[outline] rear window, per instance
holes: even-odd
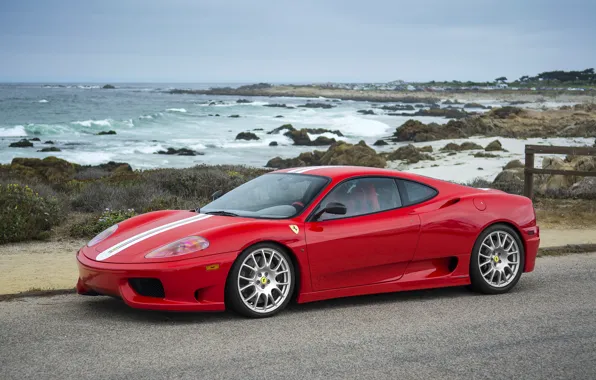
[[[425,185],[420,183],[406,180],[398,179],[398,184],[400,192],[404,206],[407,206],[423,202],[432,198],[437,195],[437,191],[431,187]]]

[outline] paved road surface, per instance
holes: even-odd
[[[479,296],[459,288],[362,297],[295,306],[275,318],[263,320],[247,320],[228,314],[175,314],[134,311],[117,300],[103,297],[58,296],[49,298],[32,298],[0,303],[0,379],[84,379],[123,378],[130,379],[177,378],[200,379],[224,378],[241,379],[420,379],[486,378],[497,379],[596,379],[596,254],[539,259],[536,272],[524,276],[515,291],[503,296]]]

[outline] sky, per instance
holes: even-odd
[[[513,79],[550,70],[581,70],[596,66],[596,42],[595,0],[339,0],[0,0],[0,82],[201,82],[205,83],[240,82],[383,82],[400,79],[408,81],[459,80],[487,81],[503,76]]]

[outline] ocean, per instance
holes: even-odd
[[[271,130],[289,122],[296,128],[323,128],[340,131],[345,135],[341,139],[352,143],[364,140],[369,146],[379,139],[389,135],[412,116],[362,115],[356,111],[371,108],[371,103],[320,98],[250,97],[250,103],[237,103],[238,96],[171,94],[167,90],[174,88],[188,88],[201,89],[224,86],[234,87],[242,84],[115,84],[117,89],[102,89],[100,84],[0,84],[0,163],[8,163],[15,157],[44,157],[52,155],[80,164],[93,165],[111,161],[126,162],[136,169],[172,167],[187,167],[199,164],[239,164],[262,167],[273,157],[289,158],[316,148],[305,146],[293,146],[291,140],[281,134],[266,134]],[[155,154],[170,147],[192,149],[204,154],[195,156],[178,156]],[[496,175],[499,169],[498,163],[493,170],[463,174],[461,165],[452,175],[466,179],[474,174],[487,178]],[[23,138],[40,138],[33,148],[10,148],[9,144]],[[253,131],[260,139],[256,141],[235,140],[236,135],[244,131]],[[333,104],[332,109],[316,109],[295,107],[310,102]],[[42,153],[37,150],[50,146],[42,143],[51,139],[62,152]],[[427,169],[440,178],[450,172],[428,164]],[[448,119],[432,117],[414,117],[424,122],[446,123]],[[283,103],[297,108],[272,108],[264,105]],[[116,135],[98,136],[99,131],[116,130]],[[401,168],[425,173],[424,167]],[[501,105],[498,101],[480,101],[487,105]],[[378,150],[395,149],[395,144]],[[271,141],[276,141],[279,146],[268,146]],[[566,145],[575,142],[563,141]],[[327,147],[316,147],[323,150]]]

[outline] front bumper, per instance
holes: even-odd
[[[221,311],[225,310],[224,298],[227,275],[238,253],[233,252],[179,261],[142,264],[118,264],[98,262],[87,258],[80,250],[77,256],[79,271],[79,277],[76,288],[79,294],[88,295],[108,295],[122,298],[126,304],[134,308],[173,311]],[[141,295],[135,291],[129,280],[150,278],[159,280],[163,286],[165,297],[161,298]]]

